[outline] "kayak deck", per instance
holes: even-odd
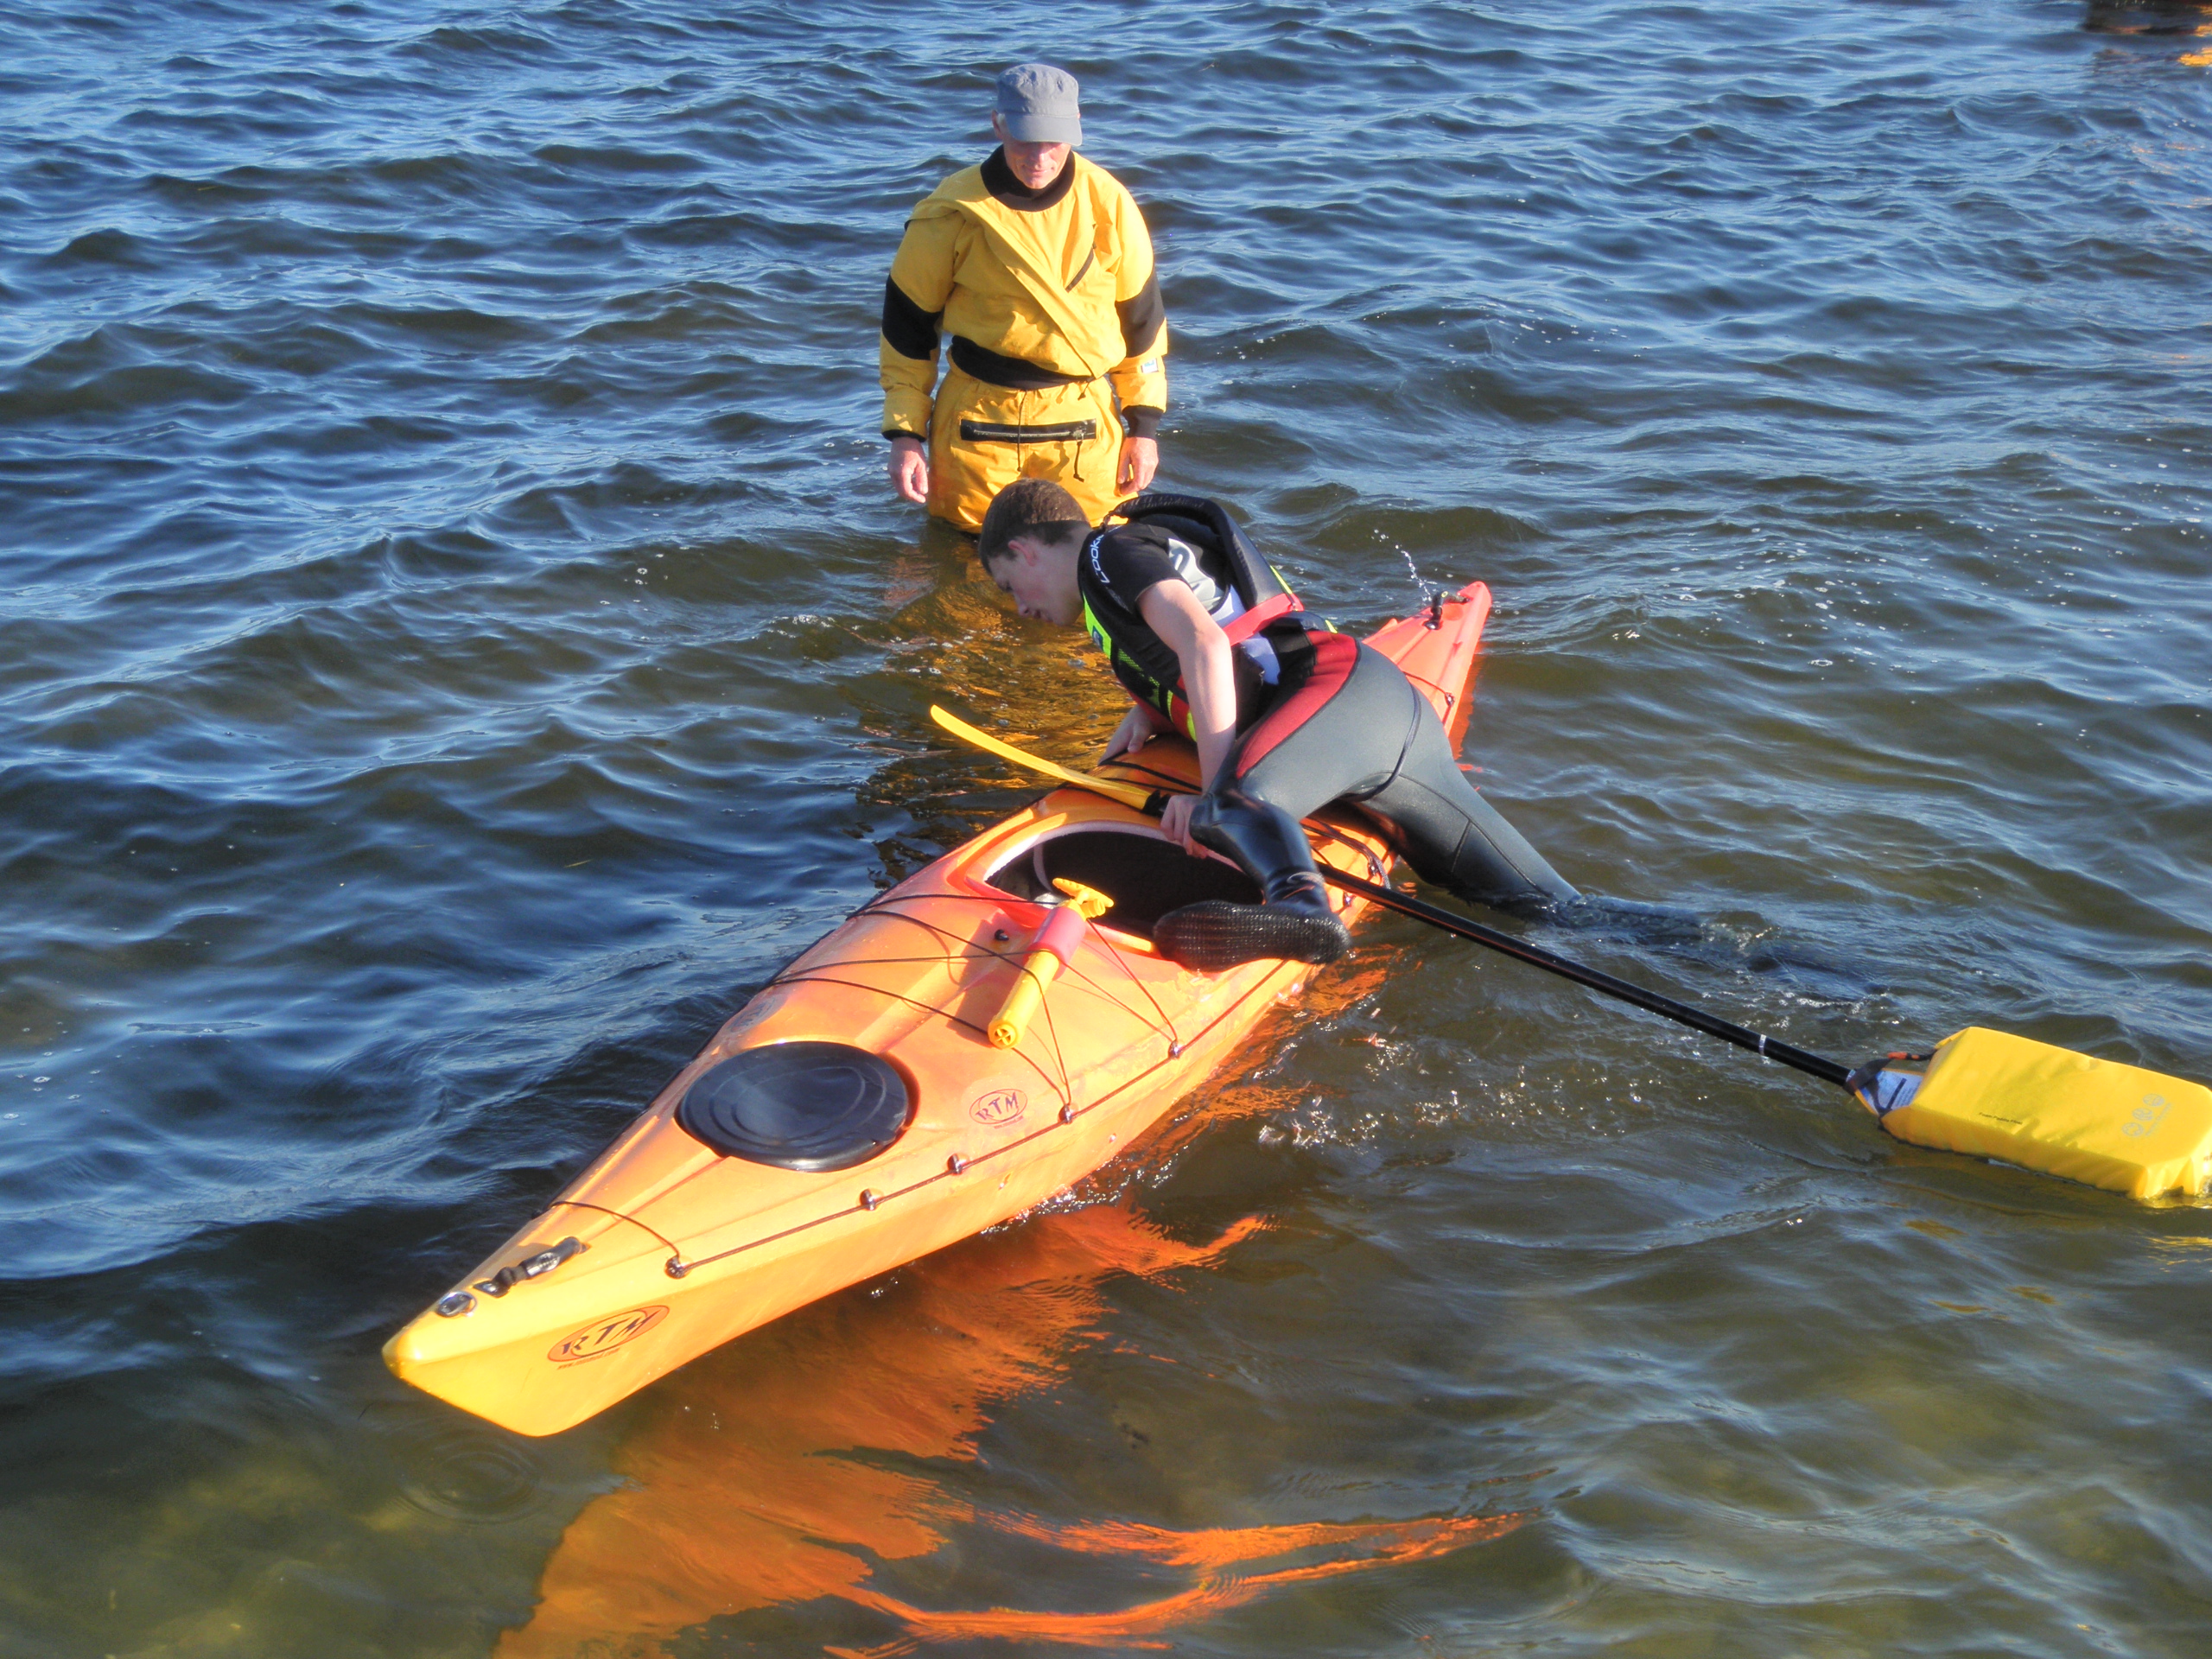
[[[1302,988],[1306,964],[1264,960],[1210,976],[1182,969],[1155,952],[1149,931],[1166,911],[1204,897],[1255,901],[1249,880],[1224,861],[1192,859],[1160,836],[1156,821],[1097,794],[1070,786],[1050,793],[893,887],[810,948],[739,1011],[613,1144],[538,1217],[386,1344],[386,1362],[401,1378],[514,1431],[544,1435],[573,1426],[700,1354],[798,1306],[1017,1216],[1108,1162],[1218,1065],[1270,1006]],[[719,1154],[677,1122],[677,1108],[702,1074],[746,1050],[802,1042],[846,1045],[886,1061],[906,1086],[912,1116],[886,1149],[849,1169],[788,1169]],[[1489,594],[1479,584],[1373,637],[1430,696],[1456,739]],[[1116,901],[1084,934],[1016,1047],[992,1048],[985,1033],[1046,917],[1059,876],[1096,888]],[[1382,880],[1392,854],[1369,822],[1349,813],[1321,817],[1315,855],[1338,868]],[[1187,742],[1166,739],[1102,771],[1162,789],[1192,787],[1197,761]],[[1365,906],[1340,895],[1348,924]]]

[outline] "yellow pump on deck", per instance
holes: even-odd
[[[1011,1049],[1019,1044],[1050,985],[1081,941],[1084,925],[1110,909],[1114,901],[1107,895],[1070,879],[1056,878],[1053,885],[1067,896],[1065,902],[1051,909],[1021,965],[1021,974],[988,1027],[988,1040],[995,1048]]]

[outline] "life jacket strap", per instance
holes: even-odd
[[[1231,645],[1241,643],[1281,617],[1304,608],[1295,594],[1286,591],[1276,594],[1247,610],[1222,626],[1222,632]]]

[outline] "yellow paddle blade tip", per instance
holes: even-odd
[[[981,731],[933,703],[928,712],[937,725],[975,747],[1027,768],[1144,810],[1151,801],[1150,791],[1141,785],[1075,772]]]
[[[1986,1028],[1968,1027],[1943,1040],[1908,1101],[1880,1116],[1885,1130],[1909,1143],[1992,1158],[2145,1199],[2202,1192],[2212,1170],[2212,1090],[2200,1084]]]
[[[1110,896],[1069,878],[1053,878],[1052,885],[1060,891],[1086,919],[1096,919],[1112,908],[1115,901]]]

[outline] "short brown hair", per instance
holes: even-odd
[[[978,535],[977,553],[987,568],[1008,556],[1011,541],[1024,535],[1056,546],[1091,529],[1075,498],[1058,482],[1046,478],[1022,478],[1007,486],[996,494],[983,517]]]

